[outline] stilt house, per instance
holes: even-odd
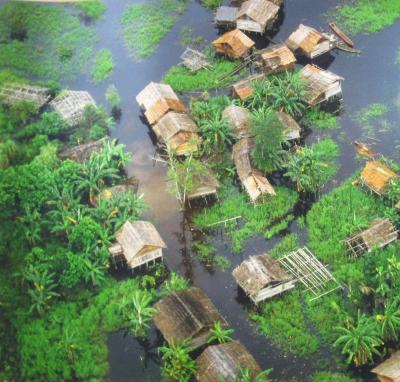
[[[300,78],[305,82],[306,90],[306,99],[309,106],[314,106],[323,102],[331,100],[334,98],[340,98],[342,95],[341,83],[343,78],[329,71],[320,68],[314,65],[308,64],[300,72]]]
[[[187,290],[172,293],[158,301],[154,306],[156,311],[153,317],[155,325],[160,331],[165,339],[169,344],[181,342],[186,339],[190,339],[190,348],[195,349],[207,343],[209,337],[215,322],[219,321],[223,326],[227,326],[226,320],[222,317],[206,294],[199,288],[193,287]]]
[[[79,163],[82,163],[89,159],[92,153],[101,151],[103,148],[105,139],[103,139],[86,143],[84,144],[72,147],[65,150],[60,153],[60,159],[68,159],[73,160]]]
[[[109,251],[113,258],[113,262],[117,263],[125,261],[130,269],[133,269],[162,257],[162,249],[167,247],[166,245],[152,223],[145,221],[138,221],[132,222],[128,221],[116,232],[116,244],[109,248]]]
[[[232,28],[236,28],[236,18],[238,10],[238,8],[236,7],[224,6],[220,6],[217,10],[214,21],[217,26],[219,27]]]
[[[79,91],[65,90],[60,93],[57,97],[50,102],[50,105],[54,110],[70,127],[74,126],[80,123],[86,108],[88,105],[96,106],[95,102],[91,95],[86,91]]]
[[[217,179],[213,173],[209,168],[207,173],[199,174],[196,175],[194,180],[195,184],[194,188],[188,195],[188,201],[212,195],[214,195],[217,193],[219,187],[219,183]]]
[[[331,40],[329,35],[323,33],[318,31],[311,27],[300,24],[298,28],[290,35],[285,44],[296,54],[305,56],[311,59],[313,59],[321,55],[329,52],[333,47]]]
[[[252,82],[261,80],[265,78],[265,74],[261,73],[262,74],[255,74],[248,77],[233,84],[232,89],[233,96],[240,99],[242,101],[243,101],[249,97],[251,97],[253,94]]]
[[[380,382],[400,382],[400,351],[398,351],[393,354],[385,361],[370,371],[376,374]]]
[[[287,290],[292,289],[295,285],[296,280],[282,268],[279,262],[267,255],[259,255],[257,256],[252,256],[241,263],[238,267],[234,269],[232,273],[237,283],[253,302],[255,305],[278,294],[280,294]]]
[[[398,179],[399,175],[397,174],[389,168],[378,161],[368,161],[365,166],[361,173],[360,179],[363,185],[364,185],[372,191],[379,195],[383,195],[387,193],[392,179]]]
[[[240,368],[247,368],[253,378],[262,371],[260,367],[254,358],[242,344],[238,341],[231,341],[231,342],[210,346],[209,345],[196,360],[198,366],[197,379],[200,382],[214,382],[219,381],[222,379],[227,382],[231,382],[236,381]]]
[[[255,44],[253,40],[252,40],[243,33],[239,29],[235,29],[224,34],[212,42],[213,49],[217,52],[225,55],[233,59],[241,58],[249,54],[250,50]]]
[[[151,82],[136,96],[136,100],[143,112],[147,120],[150,125],[157,123],[160,118],[164,116],[167,112],[172,111],[184,113],[187,111],[185,107],[171,87],[171,86],[164,84]]]
[[[279,111],[275,111],[276,115],[283,127],[283,131],[285,139],[289,141],[299,139],[301,134],[301,128],[295,120],[289,114]]]
[[[173,111],[170,111],[162,117],[159,120],[152,128],[158,139],[175,151],[177,155],[186,155],[197,150],[200,142],[200,138],[197,133],[198,129],[197,125],[194,122],[187,114],[178,113]]]
[[[27,84],[7,83],[0,87],[0,101],[5,104],[10,106],[23,101],[33,103],[38,110],[45,105],[49,101],[51,97],[49,93],[49,89],[43,87],[26,85]]]
[[[255,203],[259,200],[259,198],[265,195],[276,195],[275,191],[268,179],[263,176],[262,173],[252,167],[250,158],[250,154],[254,144],[253,140],[249,138],[243,138],[234,144],[232,153],[237,173],[243,187],[248,194],[252,202]]]
[[[225,108],[222,113],[222,117],[226,119],[230,124],[233,128],[233,133],[237,139],[244,138],[252,136],[249,128],[251,121],[250,113],[248,109],[235,105],[230,105]]]
[[[264,33],[268,29],[272,28],[273,25],[277,19],[279,10],[279,6],[270,1],[266,0],[246,0],[240,7],[237,13],[236,18],[236,25],[238,29],[250,32]]]
[[[295,66],[296,60],[295,56],[289,48],[284,44],[280,44],[278,45],[274,45],[261,51],[260,55],[261,57],[263,70],[264,70],[266,74],[270,74],[277,73],[285,71],[293,70]]]
[[[376,219],[370,224],[369,228],[353,235],[344,241],[348,254],[353,257],[357,257],[365,253],[370,251],[374,248],[381,248],[398,239],[398,231],[394,225],[387,219]]]

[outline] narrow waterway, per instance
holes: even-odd
[[[121,97],[122,117],[111,135],[126,145],[128,150],[134,153],[134,163],[126,169],[128,174],[137,177],[140,182],[139,192],[143,193],[150,208],[146,217],[154,222],[169,247],[164,256],[169,268],[189,278],[192,283],[205,291],[235,331],[235,335],[253,354],[263,368],[274,368],[273,375],[281,380],[287,380],[292,376],[304,381],[314,370],[329,365],[328,355],[322,352],[307,360],[284,354],[256,331],[255,325],[250,322],[230,270],[250,255],[265,252],[278,242],[279,237],[266,241],[258,237],[248,242],[241,256],[233,255],[224,240],[221,232],[216,232],[219,252],[231,260],[233,266],[229,270],[211,272],[198,262],[191,252],[192,234],[183,213],[179,211],[177,202],[167,191],[165,165],[151,161],[155,151],[154,141],[135,101],[136,94],[151,81],[159,81],[170,66],[179,62],[179,57],[185,48],[179,44],[181,27],[188,25],[196,36],[201,34],[209,43],[218,34],[212,23],[213,15],[196,1],[190,3],[188,10],[165,38],[153,56],[140,62],[131,59],[124,47],[121,33],[120,20],[125,7],[136,2],[127,0],[106,0],[107,10],[102,20],[98,23],[99,47],[111,49],[116,66],[114,73],[104,84],[94,85],[86,74],[67,84],[70,88],[89,90],[99,104],[105,104],[104,92],[110,83],[115,84]],[[354,119],[354,114],[362,108],[372,103],[384,103],[390,108],[386,117],[390,128],[384,133],[376,131],[375,140],[363,140],[375,144],[375,150],[398,161],[400,138],[398,127],[400,119],[400,108],[395,106],[397,99],[400,104],[400,66],[395,64],[397,46],[392,43],[400,40],[400,22],[382,32],[371,36],[361,36],[354,39],[362,54],[358,56],[343,52],[334,52],[330,58],[318,64],[346,78],[343,84],[344,110],[340,118],[341,129],[326,131],[313,131],[306,140],[311,142],[326,136],[332,136],[341,146],[340,168],[337,176],[328,189],[349,176],[359,167],[351,142],[364,136],[365,132]],[[131,335],[121,332],[109,335],[109,381],[161,381],[156,346],[160,340],[153,331],[150,341],[140,345]],[[326,19],[322,15],[337,4],[338,0],[285,0],[280,28],[271,36],[275,42],[283,41],[300,22],[327,30]],[[299,232],[295,222],[289,230],[293,232]]]

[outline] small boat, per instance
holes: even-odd
[[[345,42],[349,47],[354,48],[354,44],[352,40],[342,32],[336,24],[332,22],[328,22],[329,27],[331,28],[333,32]]]
[[[355,149],[359,155],[372,159],[377,156],[377,154],[365,144],[360,142],[354,141],[353,143],[355,147]]]
[[[358,54],[362,53],[361,52],[361,50],[352,48],[343,43],[339,42],[341,41],[337,41],[333,44],[334,48],[351,53]]]

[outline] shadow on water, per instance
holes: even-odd
[[[126,6],[137,1],[122,0],[116,1],[106,0],[108,8],[104,17],[98,24],[99,48],[110,48],[117,67],[110,79],[99,85],[94,85],[86,74],[67,84],[71,88],[90,90],[98,103],[105,104],[104,94],[108,85],[113,83],[117,88],[122,100],[118,123],[112,135],[126,145],[128,150],[134,152],[134,162],[127,170],[129,176],[134,176],[140,180],[139,192],[144,193],[146,201],[150,207],[146,217],[154,222],[169,247],[164,256],[169,268],[191,279],[193,284],[203,289],[235,330],[235,335],[252,352],[263,368],[274,368],[273,376],[285,380],[294,377],[304,381],[318,365],[320,360],[327,357],[325,350],[315,357],[307,360],[282,353],[265,337],[257,333],[256,326],[251,323],[246,312],[247,302],[239,292],[230,271],[249,255],[264,253],[280,241],[280,235],[269,240],[258,237],[248,241],[241,256],[232,254],[228,243],[218,239],[218,253],[228,258],[233,266],[224,272],[218,269],[211,272],[197,261],[191,250],[193,232],[191,231],[185,214],[180,211],[177,201],[167,192],[165,164],[152,162],[155,151],[155,143],[135,101],[136,94],[151,81],[159,81],[170,66],[179,62],[179,57],[184,48],[179,45],[180,31],[183,26],[189,25],[195,35],[201,35],[210,43],[219,32],[212,25],[213,16],[197,2],[191,2],[187,11],[164,39],[154,55],[147,59],[137,62],[131,59],[124,47],[120,29],[120,19]],[[399,121],[399,110],[394,105],[394,100],[400,96],[400,68],[395,65],[395,50],[390,41],[400,41],[400,28],[398,23],[378,34],[354,38],[356,46],[362,50],[360,57],[343,52],[334,52],[318,64],[344,77],[343,89],[345,109],[340,118],[341,129],[328,131],[313,131],[306,139],[307,143],[331,136],[339,142],[341,149],[340,167],[337,177],[327,188],[327,191],[352,174],[361,164],[356,161],[351,142],[361,137],[363,132],[353,117],[358,110],[374,102],[387,103],[390,108],[387,117],[395,127]],[[160,373],[156,351],[148,343],[142,344],[128,334],[120,332],[109,335],[108,341],[110,368],[108,381],[160,381]],[[300,22],[328,31],[326,21],[322,15],[328,9],[338,4],[336,0],[286,0],[280,19],[279,28],[268,36],[276,42],[282,42]],[[395,128],[373,141],[376,151],[397,159],[396,149],[400,136]],[[306,233],[294,220],[286,232],[299,233],[302,245],[307,241]],[[303,215],[311,205],[308,201],[296,207],[296,216]],[[150,343],[158,343],[157,335],[152,331]],[[258,38],[258,46],[263,47],[262,40]]]

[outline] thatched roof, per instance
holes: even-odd
[[[194,181],[196,185],[188,196],[189,201],[190,200],[198,198],[203,197],[217,193],[219,187],[219,183],[213,172],[209,168],[206,173],[196,175]]]
[[[222,113],[222,117],[226,119],[233,127],[233,131],[235,135],[239,138],[249,137],[251,134],[249,128],[251,122],[250,113],[248,109],[235,105],[230,105],[225,108]]]
[[[90,142],[67,149],[61,152],[60,155],[61,159],[70,159],[80,163],[82,163],[89,159],[93,152],[97,152],[102,150],[104,146],[104,137],[103,139],[95,141]]]
[[[221,6],[217,8],[217,11],[215,17],[215,21],[217,25],[231,24],[235,24],[236,20],[236,17],[238,9],[237,7]]]
[[[0,89],[0,100],[5,104],[10,106],[18,103],[23,101],[32,103],[38,109],[45,105],[49,101],[51,97],[49,93],[49,89],[43,87],[27,85],[23,84],[11,83],[5,83]]]
[[[365,166],[361,173],[361,181],[370,189],[378,194],[385,194],[389,188],[391,179],[394,179],[400,176],[389,168],[378,161],[368,161]]]
[[[235,29],[224,34],[212,42],[212,46],[217,52],[225,54],[232,58],[237,58],[245,56],[254,45],[254,41],[249,38],[242,32],[239,29]]]
[[[279,6],[270,1],[266,0],[247,0],[242,4],[237,13],[236,19],[237,21],[241,19],[246,20],[250,19],[264,27],[265,27],[268,22],[276,18],[279,11]]]
[[[201,289],[193,287],[189,289],[179,292],[174,292],[158,301],[155,305],[156,311],[153,317],[155,325],[161,332],[168,343],[176,343],[191,338],[191,347],[196,348],[207,342],[210,332],[216,321],[220,321],[224,326],[228,325],[226,321],[219,313],[211,301]]]
[[[371,371],[381,377],[381,381],[390,382],[400,382],[400,350],[391,355],[388,359],[373,369]]]
[[[286,45],[293,51],[297,51],[299,50],[306,55],[310,55],[317,45],[324,41],[329,41],[329,36],[314,29],[314,28],[301,24],[300,24],[296,30],[287,38]]]
[[[253,94],[252,82],[255,81],[261,80],[265,77],[265,73],[260,73],[262,74],[255,74],[248,77],[237,82],[232,85],[232,89],[233,95],[243,101],[244,100],[249,97]]]
[[[87,91],[78,91],[66,90],[61,92],[57,97],[50,102],[50,105],[60,116],[70,126],[75,126],[80,122],[83,115],[86,107],[90,105],[96,106],[95,101]]]
[[[139,256],[151,251],[162,248],[166,248],[166,245],[152,223],[145,221],[137,221],[133,222],[127,221],[116,233],[116,241],[121,246],[128,265],[133,261],[135,257]]]
[[[320,68],[314,65],[308,64],[300,70],[300,78],[305,82],[306,88],[306,95],[307,101],[309,105],[314,105],[325,100],[331,96],[336,95],[337,89],[336,91],[337,86],[341,93],[340,84],[343,78],[329,71]]]
[[[166,99],[163,98],[158,100],[154,105],[144,112],[145,117],[150,125],[153,125],[158,122],[160,118],[170,111],[180,112],[181,113],[185,113],[187,110],[183,104],[180,100]]]
[[[280,111],[276,111],[276,114],[279,120],[282,124],[284,129],[284,135],[287,140],[291,140],[298,139],[300,138],[301,128],[295,120],[288,114]]]
[[[267,287],[279,284],[291,280],[292,278],[280,265],[280,263],[267,255],[259,255],[257,256],[252,256],[243,262],[236,268],[232,272],[234,278],[241,288],[253,299],[255,299],[260,291]]]
[[[242,344],[238,341],[233,341],[226,343],[212,346],[208,346],[196,360],[198,366],[197,379],[200,382],[216,382],[221,380],[221,378],[228,382],[233,382],[239,371],[240,367],[249,369],[251,376],[254,377],[261,372],[261,369],[254,358]]]
[[[165,84],[150,82],[136,97],[136,101],[143,110],[146,111],[152,107],[158,100],[165,99],[179,101],[179,99],[174,91],[171,86]]]
[[[296,62],[296,58],[290,49],[284,44],[278,44],[265,49],[261,52],[261,56],[265,70],[269,73],[277,73],[281,71],[293,69]]]
[[[122,195],[126,193],[136,193],[138,189],[138,183],[137,179],[133,178],[129,178],[127,182],[125,184],[121,184],[108,188],[105,189],[97,196],[96,201],[97,202],[100,200],[105,200],[110,199],[115,196]]]
[[[204,54],[198,51],[188,47],[186,49],[180,57],[182,60],[182,64],[191,71],[193,72],[201,69],[210,66],[209,60],[207,58]]]

